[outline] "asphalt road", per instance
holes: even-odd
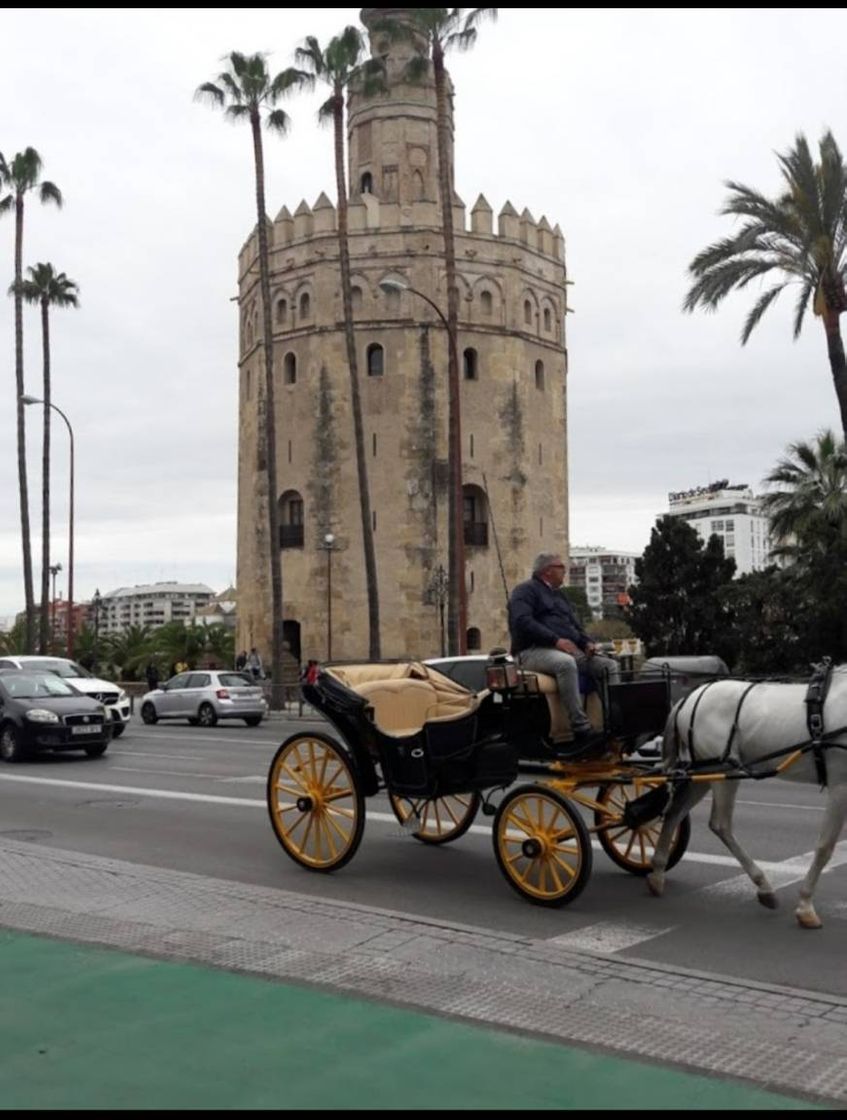
[[[204,730],[175,723],[147,727],[135,719],[101,760],[79,755],[48,755],[0,770],[0,835],[65,849],[406,912],[422,917],[556,940],[564,945],[847,996],[847,969],[843,968],[847,915],[847,840],[837,848],[833,868],[823,876],[816,900],[826,928],[817,932],[800,931],[791,917],[798,886],[821,821],[823,799],[817,789],[776,780],[744,783],[736,816],[740,839],[778,885],[781,909],[770,913],[756,904],[751,884],[707,827],[709,799],[695,810],[690,851],[668,878],[666,896],[659,901],[648,896],[644,882],[616,868],[600,851],[595,852],[593,877],[580,899],[556,911],[535,907],[520,899],[506,884],[493,858],[489,822],[481,816],[469,834],[451,846],[425,847],[401,832],[384,797],[371,798],[364,840],[352,863],[333,875],[312,874],[293,863],[278,844],[268,822],[264,799],[266,773],[277,744],[292,731],[321,726],[306,719],[274,719],[253,730],[235,723]]]

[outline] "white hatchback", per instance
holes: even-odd
[[[145,724],[154,724],[161,719],[186,719],[190,724],[212,727],[221,719],[242,719],[249,726],[258,726],[269,710],[262,689],[248,674],[231,670],[196,670],[178,674],[143,697],[140,716]]]
[[[112,722],[112,736],[116,738],[122,735],[131,715],[131,706],[128,694],[117,685],[94,676],[79,664],[67,658],[35,655],[9,655],[0,658],[0,668],[8,668],[38,670],[53,673],[67,681],[79,692],[102,703],[107,710]]]

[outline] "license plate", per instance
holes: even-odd
[[[98,725],[93,725],[91,726],[76,726],[72,727],[72,735],[98,735],[102,733],[102,727]]]

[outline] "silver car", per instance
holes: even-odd
[[[258,726],[268,712],[262,689],[248,674],[230,670],[204,670],[180,673],[142,697],[141,716],[144,724],[154,724],[161,719],[187,719],[189,724],[212,727],[221,719],[243,719],[249,727]]]

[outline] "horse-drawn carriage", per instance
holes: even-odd
[[[422,662],[328,665],[304,691],[305,699],[331,723],[336,734],[308,731],[289,736],[276,753],[268,775],[267,794],[271,822],[281,846],[300,866],[319,871],[337,870],[353,857],[361,841],[365,820],[365,798],[384,791],[400,824],[424,844],[446,844],[466,834],[480,810],[493,818],[494,855],[505,878],[520,895],[537,904],[557,907],[578,897],[592,868],[592,834],[614,862],[633,874],[648,875],[668,795],[666,780],[653,765],[632,755],[637,742],[663,731],[670,707],[669,673],[607,684],[586,699],[589,718],[606,732],[607,752],[602,759],[569,760],[570,727],[553,678],[519,670],[508,658],[495,656],[489,660],[486,689],[475,694]],[[674,830],[668,867],[683,857],[691,829],[686,816]],[[521,776],[533,780],[515,786]]]

